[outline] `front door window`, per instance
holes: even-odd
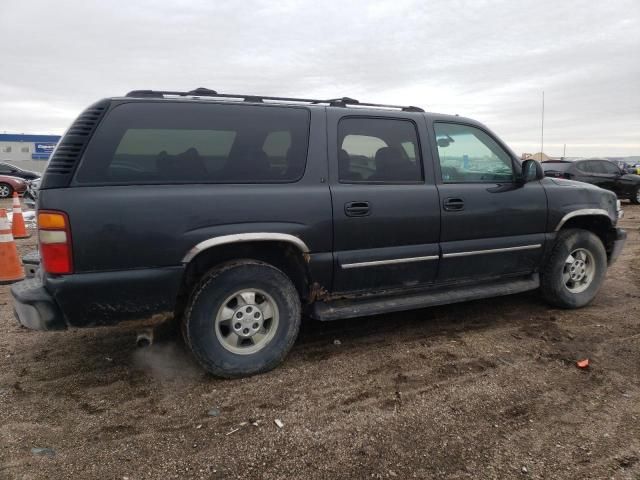
[[[492,139],[488,134],[477,128],[468,125],[444,123],[439,122],[434,124],[442,179],[443,183],[513,182],[514,178],[513,166],[511,156]]]

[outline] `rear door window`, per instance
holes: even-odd
[[[423,181],[418,139],[416,128],[413,122],[407,120],[357,117],[347,117],[340,121],[338,129],[338,142],[339,182],[344,183],[415,183]]]
[[[302,177],[306,164],[309,130],[309,111],[303,108],[272,106],[229,105],[177,102],[133,102],[118,106],[107,115],[90,142],[76,176],[76,182],[105,184],[150,183],[271,183],[294,182]]]
[[[578,169],[586,173],[595,174],[601,174],[606,173],[604,169],[601,165],[601,162],[595,161],[587,161],[578,163]]]
[[[600,162],[600,166],[604,173],[611,175],[615,175],[620,173],[620,168],[614,164],[610,162],[604,161]]]

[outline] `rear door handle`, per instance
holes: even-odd
[[[464,210],[464,199],[460,198],[449,197],[444,200],[443,205],[444,210],[449,211],[459,211]]]
[[[353,202],[349,202],[345,204],[344,209],[346,216],[357,217],[368,216],[370,213],[370,207],[369,202],[365,201],[357,201]]]

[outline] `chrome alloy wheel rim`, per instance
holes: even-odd
[[[5,198],[9,197],[10,191],[9,187],[3,185],[1,186],[0,187],[0,198]]]
[[[565,261],[563,269],[563,282],[568,291],[572,293],[580,293],[586,290],[591,284],[595,275],[595,261],[593,256],[587,249],[579,248],[572,251]]]
[[[227,350],[235,354],[246,355],[256,353],[267,345],[274,338],[279,322],[279,311],[276,303],[270,295],[260,289],[243,289],[229,296],[222,304],[217,313],[214,326],[216,335],[222,346]]]

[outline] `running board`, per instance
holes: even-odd
[[[323,321],[327,321],[403,311],[480,299],[514,294],[537,289],[540,284],[538,273],[528,277],[497,281],[478,286],[464,286],[440,288],[429,291],[400,296],[392,296],[347,300],[338,300],[326,302],[318,301],[312,307],[310,314],[312,318]]]

